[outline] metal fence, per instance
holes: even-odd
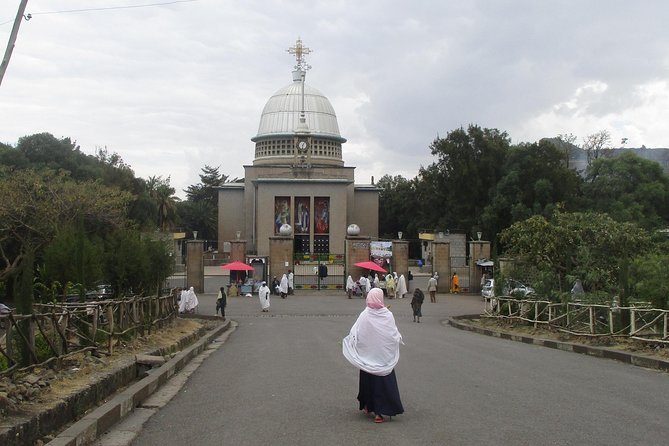
[[[485,298],[484,316],[494,318],[501,318],[514,320],[537,326],[546,326],[571,334],[589,336],[621,336],[646,341],[669,343],[669,310],[665,310],[642,307],[618,307],[605,305],[578,303],[557,303],[541,300],[528,300],[500,297]]]
[[[111,355],[116,345],[123,340],[131,339],[147,334],[176,318],[178,311],[175,292],[170,291],[168,295],[75,303],[34,304],[34,314],[24,315],[11,313],[0,315],[0,359],[6,366],[0,375],[7,374],[49,364],[58,369],[63,359],[69,356],[88,351]],[[22,352],[29,354],[31,365],[20,368]]]
[[[293,259],[294,285],[295,289],[309,289],[314,290],[335,289],[339,289],[343,290],[345,286],[345,258],[343,254],[296,254]]]

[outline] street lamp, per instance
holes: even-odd
[[[198,231],[193,231],[193,239],[196,240],[197,240]]]

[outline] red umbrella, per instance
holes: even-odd
[[[370,261],[365,261],[367,262],[359,262],[354,264],[354,267],[355,266],[365,269],[386,273],[387,271],[380,266],[374,262]]]
[[[221,268],[225,270],[238,271],[251,271],[255,269],[251,266],[246,264],[238,261],[234,262],[232,262],[221,266]]]

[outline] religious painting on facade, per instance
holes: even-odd
[[[309,234],[310,216],[310,197],[295,197],[294,208],[295,206],[294,224],[295,234]]]
[[[330,213],[329,209],[330,197],[315,197],[314,200],[314,232],[317,234],[329,234],[329,217]]]
[[[283,224],[290,224],[290,197],[275,197],[275,204],[274,211],[275,215],[274,220],[274,235],[280,235],[280,229]]]

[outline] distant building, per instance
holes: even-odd
[[[380,189],[372,184],[354,184],[354,167],[344,165],[342,146],[347,140],[340,135],[336,114],[329,100],[318,90],[305,83],[306,71],[310,68],[303,57],[311,51],[298,40],[295,46],[289,50],[297,59],[291,83],[280,89],[269,98],[261,114],[258,132],[251,140],[255,143],[255,157],[252,165],[246,165],[243,182],[224,184],[219,188],[218,221],[218,250],[224,253],[224,243],[230,240],[245,239],[247,254],[261,257],[269,256],[270,237],[281,235],[281,227],[286,223],[292,227],[295,254],[332,253],[343,254],[347,226],[355,222],[361,229],[361,234],[374,238],[378,237],[378,205]]]

